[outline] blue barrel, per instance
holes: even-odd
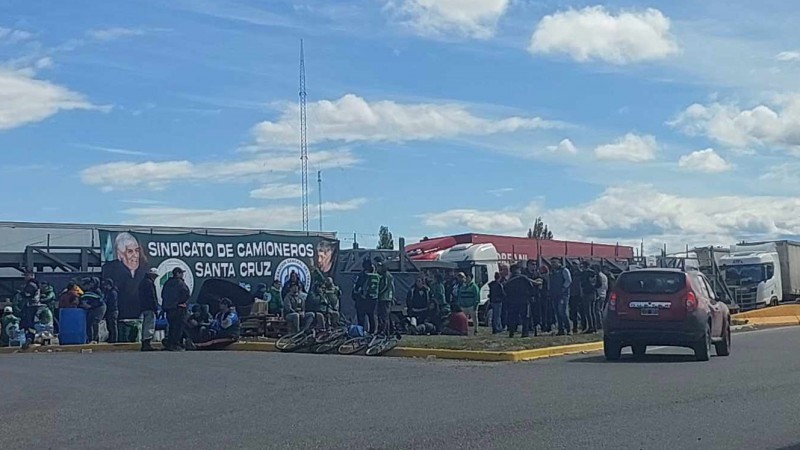
[[[59,319],[59,334],[58,336],[60,345],[78,345],[87,343],[87,311],[81,308],[65,308],[60,310]]]

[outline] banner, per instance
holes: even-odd
[[[120,319],[131,319],[139,316],[138,288],[149,268],[156,268],[159,274],[156,285],[160,300],[162,287],[174,268],[181,267],[185,272],[184,279],[190,290],[194,302],[207,279],[225,279],[254,290],[258,283],[270,285],[275,278],[286,284],[292,272],[296,272],[306,291],[310,291],[313,275],[318,270],[324,277],[333,276],[339,247],[338,241],[316,236],[288,236],[262,233],[249,235],[223,236],[192,233],[180,234],[158,234],[99,230],[103,254],[103,278],[111,278],[119,289]]]

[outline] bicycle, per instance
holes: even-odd
[[[400,337],[398,333],[393,336],[376,335],[367,347],[365,353],[366,356],[380,356],[395,348],[399,343]]]
[[[307,330],[302,330],[296,333],[287,335],[282,337],[275,342],[275,348],[282,352],[293,352],[311,346],[315,344],[315,329],[309,329]]]

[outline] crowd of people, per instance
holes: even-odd
[[[213,318],[207,305],[190,305],[191,293],[183,278],[184,270],[176,267],[167,276],[159,295],[157,269],[149,269],[137,289],[140,313],[138,326],[132,329],[129,321],[119,320],[119,294],[113,280],[91,277],[70,283],[58,294],[48,283],[38,283],[33,272],[26,272],[23,284],[10,305],[4,308],[0,333],[0,345],[28,344],[47,340],[58,331],[57,318],[61,309],[78,308],[86,310],[86,334],[90,343],[100,342],[100,324],[105,321],[108,343],[141,341],[141,351],[152,351],[158,318],[166,319],[166,337],[162,342],[164,349],[174,351],[199,348],[212,341],[235,341],[239,338],[240,320],[232,301],[221,298],[218,313]],[[493,334],[508,332],[509,337],[545,334],[595,333],[602,327],[601,312],[607,299],[612,273],[607,269],[584,261],[572,270],[564,266],[561,258],[553,258],[548,266],[532,261],[501,268],[489,284],[488,323]],[[406,319],[402,330],[414,334],[478,335],[481,288],[471,272],[433,271],[422,274],[408,291],[405,300]],[[252,293],[255,304],[271,315],[281,316],[287,323],[290,332],[335,327],[341,324],[340,306],[342,293],[332,278],[315,276],[308,293],[297,272],[292,272],[285,284],[276,278],[269,286],[260,283]],[[365,259],[352,291],[357,323],[366,333],[388,335],[397,331],[391,319],[395,296],[394,278],[384,261]]]
[[[504,277],[499,273],[495,273],[495,279],[489,285],[489,297],[492,320],[492,332],[496,334],[507,331],[512,338],[519,330],[524,337],[554,332],[558,335],[581,333],[594,333],[602,328],[601,312],[607,299],[612,275],[609,270],[598,265],[593,266],[587,261],[581,262],[574,272],[564,266],[561,258],[553,258],[550,262],[550,268],[540,265],[535,261],[510,266],[510,277]]]

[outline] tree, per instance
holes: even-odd
[[[394,248],[393,234],[389,230],[387,226],[381,226],[379,232],[379,241],[376,249],[393,250]]]
[[[553,233],[551,232],[546,224],[544,224],[541,217],[536,217],[533,228],[529,229],[527,237],[530,239],[547,240],[553,240]]]

